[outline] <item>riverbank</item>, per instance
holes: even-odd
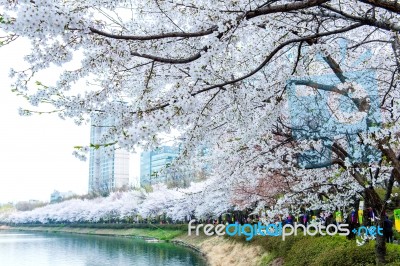
[[[30,227],[22,226],[20,227],[12,227],[0,228],[1,229],[9,230],[28,231],[36,231],[54,233],[60,232],[67,233],[98,235],[120,236],[129,237],[135,237],[147,239],[155,239],[163,241],[168,241],[182,234],[182,230],[160,229],[155,228],[155,229],[138,228],[120,229],[96,228],[82,228],[78,227],[58,226],[54,227],[44,226],[38,226]]]
[[[205,256],[209,264],[213,266],[257,266],[261,265],[280,266],[284,264],[270,264],[271,260],[267,264],[263,263],[263,258],[269,255],[268,251],[264,250],[259,244],[251,244],[244,242],[238,241],[235,239],[229,237],[215,236],[207,236],[203,235],[195,236],[189,236],[185,233],[173,239],[173,241],[180,241],[195,247],[201,251]]]

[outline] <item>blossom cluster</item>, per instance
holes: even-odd
[[[381,6],[371,7],[376,1],[272,1],[268,5],[262,0],[213,1],[205,0],[165,1],[97,1],[26,0],[16,1],[0,0],[1,19],[0,28],[11,36],[30,39],[32,50],[25,58],[29,68],[12,70],[13,90],[16,94],[27,99],[34,109],[51,106],[61,119],[72,119],[78,124],[91,122],[95,126],[108,117],[114,118],[114,122],[102,139],[102,145],[115,141],[115,145],[107,146],[109,153],[118,148],[134,151],[138,146],[148,150],[161,145],[161,136],[178,130],[182,152],[179,162],[193,161],[198,147],[208,147],[212,152],[208,161],[212,176],[199,193],[204,197],[194,207],[178,196],[176,205],[184,212],[206,213],[206,211],[219,213],[233,205],[242,207],[271,208],[270,212],[287,211],[293,206],[305,204],[309,207],[328,209],[347,205],[354,201],[366,187],[383,187],[389,179],[394,168],[400,171],[400,165],[396,155],[400,149],[400,98],[398,72],[400,48],[398,13]],[[345,73],[369,70],[374,70],[374,80],[369,83],[377,87],[378,108],[382,118],[374,130],[331,136],[326,142],[315,139],[293,139],[290,108],[294,101],[289,101],[288,81],[300,77],[330,76],[337,81],[337,86],[304,81],[298,88],[301,92],[319,93],[323,90],[335,95],[330,103],[317,102],[322,105],[330,104],[330,116],[351,123],[352,114],[344,115],[341,97],[348,97],[346,102],[356,109],[364,99],[367,104],[357,112],[361,121],[366,116],[368,103],[361,85],[352,83]],[[319,152],[328,146],[332,147],[332,157],[316,169],[306,169],[297,160],[304,149]],[[54,65],[63,67],[56,83],[48,84],[46,80],[35,83],[35,78],[46,71],[52,71]],[[377,163],[374,156],[365,163],[358,163],[356,159],[363,156],[362,150],[371,145],[384,155]],[[31,115],[39,111],[20,109],[20,115]],[[349,153],[348,138],[359,151]],[[82,160],[87,147],[73,153]],[[149,200],[140,204],[150,210],[153,203]],[[77,59],[80,63],[71,68],[66,63]],[[158,202],[150,193],[148,198]],[[338,40],[346,40],[345,47]],[[307,136],[319,136],[308,132]],[[167,208],[173,210],[175,205]]]

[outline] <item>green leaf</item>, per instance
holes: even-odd
[[[99,144],[92,144],[91,142],[90,147],[91,147],[97,150],[98,148],[99,150],[100,146]]]

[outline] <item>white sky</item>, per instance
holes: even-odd
[[[28,107],[26,101],[11,92],[11,81],[8,75],[10,67],[20,69],[24,66],[23,55],[29,53],[30,48],[28,42],[21,40],[0,48],[0,175],[0,203],[34,199],[48,201],[54,189],[64,192],[70,190],[78,194],[87,194],[88,182],[88,159],[85,163],[72,156],[73,146],[89,144],[90,131],[88,125],[76,126],[72,120],[60,120],[57,115],[35,115],[28,117],[21,117],[18,113],[18,107],[23,106]],[[60,72],[56,69],[50,70],[40,76],[40,81],[49,85]],[[139,155],[131,156],[130,177],[139,176]]]

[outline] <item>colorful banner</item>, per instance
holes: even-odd
[[[360,209],[358,211],[358,221],[361,226],[363,222],[363,211],[364,210]]]
[[[395,225],[395,229],[399,232],[400,232],[400,209],[396,209],[397,210],[394,210]]]
[[[342,223],[343,222],[342,218],[342,214],[341,211],[336,211],[335,214],[335,219],[337,223]]]

